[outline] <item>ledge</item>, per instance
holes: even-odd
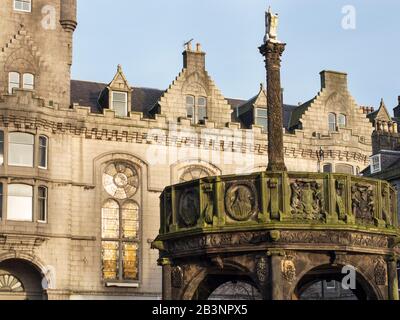
[[[139,283],[123,283],[111,282],[107,282],[106,285],[106,287],[110,287],[125,288],[140,288],[140,287]]]

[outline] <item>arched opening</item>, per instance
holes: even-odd
[[[375,293],[371,287],[361,274],[355,271],[355,279],[352,281],[350,273],[342,274],[342,268],[337,266],[321,266],[310,271],[299,281],[294,294],[294,299],[301,300],[358,300],[362,301],[369,300],[377,300]]]
[[[219,301],[230,300],[240,300],[244,301],[263,300],[262,294],[255,283],[250,277],[242,275],[225,275],[216,274],[212,275],[208,275],[199,286],[192,300],[198,300],[202,301],[209,300]]]
[[[15,259],[10,259],[0,263],[0,300],[46,300],[46,295],[43,289],[42,284],[43,277],[34,265],[26,261]]]

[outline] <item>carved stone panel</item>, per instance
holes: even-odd
[[[180,197],[178,208],[179,218],[179,225],[187,228],[194,227],[197,223],[200,216],[199,207],[199,197],[196,191],[197,190],[190,189],[184,190]]]
[[[295,281],[296,279],[296,268],[293,259],[290,257],[284,257],[286,258],[282,260],[281,264],[281,268],[282,276],[286,281],[290,282],[290,283]]]
[[[263,284],[267,282],[268,278],[268,267],[267,260],[265,256],[261,256],[258,260],[256,266],[256,272],[257,278],[259,281],[259,282]]]
[[[375,279],[376,284],[380,286],[385,286],[387,283],[387,268],[386,264],[382,259],[378,259],[375,263],[375,267],[374,271]]]
[[[389,226],[393,225],[392,213],[391,208],[391,197],[389,187],[388,185],[382,184],[382,218],[386,223]]]
[[[225,205],[227,213],[232,220],[240,222],[250,220],[252,216],[256,214],[258,209],[257,192],[255,186],[251,183],[240,182],[234,184],[229,187],[226,193],[225,198]]]
[[[326,215],[324,195],[323,192],[323,183],[315,181],[296,180],[291,183],[291,206],[292,218],[296,219],[305,220],[324,220]]]
[[[359,223],[368,224],[374,224],[375,205],[374,194],[374,190],[373,186],[364,184],[357,183],[352,186],[352,203],[353,213]]]
[[[343,221],[346,220],[346,186],[344,181],[340,181],[338,180],[335,185],[336,195],[336,212],[338,216],[338,219]]]
[[[178,289],[182,288],[184,280],[184,276],[182,268],[178,266],[174,267],[173,267],[171,271],[171,283],[173,288],[178,288]]]

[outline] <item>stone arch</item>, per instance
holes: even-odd
[[[203,170],[208,173],[208,176],[217,176],[222,174],[222,170],[215,165],[209,162],[198,159],[190,159],[186,160],[182,160],[177,162],[171,166],[171,182],[172,184],[181,182],[181,177],[184,173],[192,168],[197,169]]]
[[[55,284],[55,273],[48,273],[51,267],[47,266],[35,256],[24,253],[17,253],[7,253],[0,256],[0,273],[6,274],[10,276],[14,277],[20,281],[24,289],[20,292],[6,292],[1,296],[0,294],[0,299],[7,299],[5,300],[13,299],[38,300],[47,299],[46,290],[56,288],[51,286],[51,284]]]
[[[246,283],[255,288],[259,294],[261,299],[262,294],[262,290],[253,274],[245,265],[240,263],[240,262],[228,260],[223,260],[223,268],[215,266],[206,267],[197,272],[187,283],[181,294],[182,300],[205,300],[209,298],[215,290],[224,285],[231,282],[233,283],[238,282]]]
[[[341,273],[342,269],[346,266],[343,264],[334,265],[330,264],[322,264],[320,265],[314,265],[305,269],[298,275],[297,280],[290,288],[291,296],[294,300],[300,299],[303,293],[314,284],[323,281],[331,281],[341,282],[345,275]],[[379,300],[383,299],[381,292],[375,285],[372,279],[370,279],[364,271],[357,267],[356,270],[357,277],[356,282],[356,290],[351,290],[356,298],[362,300]]]

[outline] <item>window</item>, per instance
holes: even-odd
[[[4,219],[3,218],[3,183],[0,183],[0,220]]]
[[[4,163],[4,132],[2,131],[0,131],[0,165],[3,165]]]
[[[354,174],[354,170],[353,166],[344,164],[340,164],[336,165],[336,173],[347,174]]]
[[[328,117],[329,125],[329,131],[334,132],[332,131],[337,131],[336,116],[334,113],[330,113]]]
[[[16,88],[19,89],[20,87],[20,74],[16,72],[10,72],[9,75],[9,91],[8,89],[9,94],[13,94],[13,90]]]
[[[47,169],[48,163],[48,138],[44,136],[40,136],[39,139],[39,168],[43,169]]]
[[[205,97],[199,97],[197,100],[197,105],[196,102],[196,98],[193,96],[186,96],[186,112],[187,118],[192,119],[192,123],[195,124],[199,123],[207,119],[207,98]]]
[[[7,219],[13,221],[33,221],[33,187],[28,185],[18,184],[11,184],[8,186],[7,209]]]
[[[265,132],[269,131],[268,130],[268,110],[266,109],[261,109],[257,108],[256,110],[255,108],[255,115],[256,121],[255,119],[255,124],[263,127]]]
[[[326,281],[326,289],[329,290],[335,290],[336,288],[336,281],[332,280],[334,281]]]
[[[382,168],[381,167],[381,155],[376,155],[372,157],[371,158],[371,174],[373,174],[381,172]]]
[[[129,200],[121,205],[116,200],[107,200],[102,209],[102,245],[103,277],[105,281],[137,281],[139,278],[138,257],[139,245],[139,206],[134,202]]]
[[[332,164],[325,164],[323,167],[323,172],[326,173],[331,173],[333,172],[333,168]]]
[[[116,116],[121,117],[127,117],[128,113],[127,102],[127,93],[125,92],[112,92],[112,108],[115,112]]]
[[[186,106],[187,118],[188,118],[192,119],[193,124],[195,120],[194,114],[195,116],[195,98],[192,96],[187,96],[186,99]]]
[[[338,117],[338,124],[339,128],[346,128],[347,124],[347,119],[346,115],[342,114],[341,113]]]
[[[197,122],[203,121],[207,119],[207,98],[203,97],[199,97],[198,100],[197,108],[198,112],[198,117]]]
[[[190,166],[184,171],[180,178],[180,183],[183,183],[195,180],[197,180],[202,178],[209,177],[211,174],[208,170],[202,167],[198,166]]]
[[[31,0],[14,0],[14,10],[19,11],[27,12],[31,12]]]
[[[33,167],[34,159],[33,154],[34,156],[34,137],[32,134],[28,134],[19,132],[14,132],[9,134],[9,151],[8,164],[14,166]]]
[[[23,89],[32,90],[34,89],[34,75],[29,73],[25,73],[23,76]]]
[[[47,218],[48,214],[47,215],[48,209],[48,189],[45,187],[39,187],[38,190],[38,221],[41,222],[47,222]]]

